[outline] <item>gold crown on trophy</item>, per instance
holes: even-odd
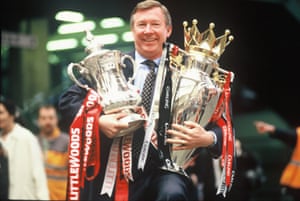
[[[188,28],[188,22],[186,21],[183,22],[184,30],[184,46],[186,51],[193,54],[199,54],[211,57],[216,60],[220,57],[225,50],[225,47],[235,38],[231,35],[229,35],[231,30],[227,29],[226,29],[224,34],[216,38],[213,30],[215,26],[215,24],[214,23],[210,23],[208,29],[201,33],[200,32],[197,26],[198,22],[195,18],[192,22],[192,26]]]

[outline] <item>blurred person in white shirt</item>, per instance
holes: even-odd
[[[36,136],[32,132],[15,121],[17,108],[15,104],[11,101],[6,99],[0,99],[0,140],[8,155],[9,179],[9,187],[8,199],[38,200],[49,200],[49,196],[45,171],[43,161],[43,157],[41,149]]]

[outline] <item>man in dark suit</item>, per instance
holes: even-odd
[[[193,185],[189,178],[183,175],[161,169],[161,161],[156,147],[151,142],[150,145],[148,155],[144,170],[139,170],[138,165],[139,155],[145,134],[144,128],[140,128],[133,133],[132,146],[132,173],[133,179],[128,181],[128,196],[123,197],[124,199],[135,200],[161,200],[165,201],[170,200],[194,200],[192,193]],[[130,24],[134,39],[135,50],[130,53],[138,65],[134,82],[134,85],[142,92],[145,80],[150,70],[147,65],[142,63],[146,60],[152,60],[158,68],[162,54],[164,45],[171,34],[172,30],[172,26],[171,17],[166,7],[157,1],[148,0],[140,2],[136,5],[131,14]],[[108,114],[101,113],[98,120],[100,130],[101,142],[101,165],[100,170],[95,179],[89,181],[85,181],[85,186],[81,194],[81,199],[88,200],[117,200],[121,190],[116,187],[111,197],[104,195],[99,195],[103,184],[110,151],[114,138],[120,130],[128,128],[128,124],[120,121],[126,114],[120,112]],[[188,139],[183,137],[184,144],[193,143],[188,149],[192,147],[207,147],[213,156],[220,156],[222,141],[221,130],[213,125],[209,131],[197,124],[189,122],[186,126],[174,125],[174,129],[168,132],[175,135],[180,133],[183,136],[192,133],[194,134]],[[62,95],[59,102],[59,108],[65,122],[70,125],[87,94],[86,90],[74,84],[65,92]],[[132,76],[133,71],[132,66],[127,66],[124,70],[124,74],[127,78]],[[81,79],[82,82],[91,86],[87,80]],[[116,183],[120,182],[124,177],[118,177]],[[155,72],[159,71],[156,67]]]

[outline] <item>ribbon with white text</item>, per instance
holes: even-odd
[[[103,185],[100,194],[102,195],[107,194],[111,199],[114,188],[115,190],[115,201],[128,201],[128,189],[129,191],[128,184],[129,180],[133,181],[132,170],[132,141],[133,135],[126,135],[122,137],[114,138],[110,151],[105,173]],[[122,149],[121,150],[121,158],[120,155],[120,141]],[[121,167],[120,164],[122,164],[122,171],[120,171]],[[122,158],[122,162],[121,159],[119,159]]]
[[[69,133],[70,133],[69,153],[68,170],[67,193],[67,200],[81,200],[80,195],[80,190],[84,188],[84,183],[85,179],[90,181],[94,179],[99,172],[100,166],[100,137],[99,132],[98,119],[102,110],[100,103],[100,99],[97,93],[93,90],[89,89],[81,107],[73,121],[70,127]],[[87,175],[87,168],[93,170],[91,175]]]
[[[221,164],[223,168],[221,182],[218,188],[217,193],[218,194],[222,193],[225,198],[227,192],[230,191],[232,184],[234,176],[235,157],[234,156],[235,153],[234,148],[235,135],[231,119],[232,114],[231,113],[231,101],[230,103],[231,95],[231,90],[230,86],[231,82],[231,71],[227,76],[225,81],[223,90],[218,103],[215,111],[211,121],[216,121],[217,125],[221,128],[223,136],[222,149]]]

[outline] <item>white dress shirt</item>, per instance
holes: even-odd
[[[149,67],[144,64],[141,63],[146,60],[148,60],[147,59],[143,57],[136,51],[135,52],[135,61],[137,66],[135,79],[134,82],[134,86],[138,88],[141,94],[145,80],[148,73],[150,72]],[[160,58],[156,59],[154,61],[159,67]],[[157,68],[155,68],[155,72],[157,72]]]

